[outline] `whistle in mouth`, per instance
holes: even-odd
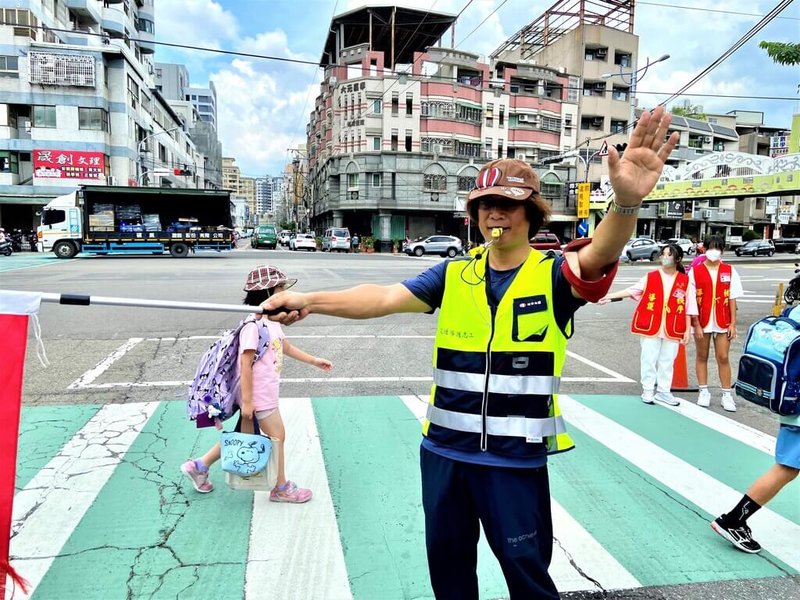
[[[492,239],[496,239],[500,238],[503,232],[503,228],[497,227],[492,229],[491,233]]]

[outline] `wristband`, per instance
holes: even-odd
[[[641,207],[642,206],[642,202],[636,205],[630,206],[622,206],[617,203],[616,198],[613,198],[610,204],[610,210],[618,214],[626,216],[636,215]]]

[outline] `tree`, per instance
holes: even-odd
[[[673,115],[707,121],[708,119],[707,115],[703,112],[703,105],[692,105],[689,100],[685,100],[683,106],[674,106],[669,110]]]
[[[789,43],[761,41],[759,47],[767,51],[768,56],[775,62],[782,65],[795,65],[800,64],[800,43]]]

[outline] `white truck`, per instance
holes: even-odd
[[[55,198],[44,207],[41,214],[41,224],[37,229],[37,243],[39,252],[52,251],[60,258],[72,258],[81,252],[99,255],[122,254],[162,254],[168,251],[172,257],[186,257],[189,253],[201,250],[222,251],[234,249],[235,245],[230,196],[230,191],[187,189],[96,186],[80,186],[76,191]]]

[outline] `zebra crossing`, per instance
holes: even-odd
[[[270,503],[266,494],[230,490],[219,470],[211,471],[215,491],[201,496],[177,470],[181,462],[204,452],[216,441],[216,430],[196,429],[185,419],[185,403],[168,399],[143,403],[31,407],[23,409],[11,549],[13,565],[32,583],[32,598],[273,598],[394,600],[432,598],[427,572],[419,481],[419,425],[427,400],[418,396],[284,398],[281,409],[287,427],[287,476],[315,492],[314,500],[302,506]],[[577,449],[549,460],[554,521],[554,555],[551,572],[561,592],[587,592],[795,576],[800,572],[800,489],[790,486],[750,520],[755,535],[765,550],[757,556],[738,552],[714,534],[707,522],[736,502],[745,488],[772,463],[773,437],[686,402],[675,408],[645,405],[633,396],[560,396],[560,401]],[[480,598],[506,598],[508,593],[499,567],[482,539],[479,549]]]

